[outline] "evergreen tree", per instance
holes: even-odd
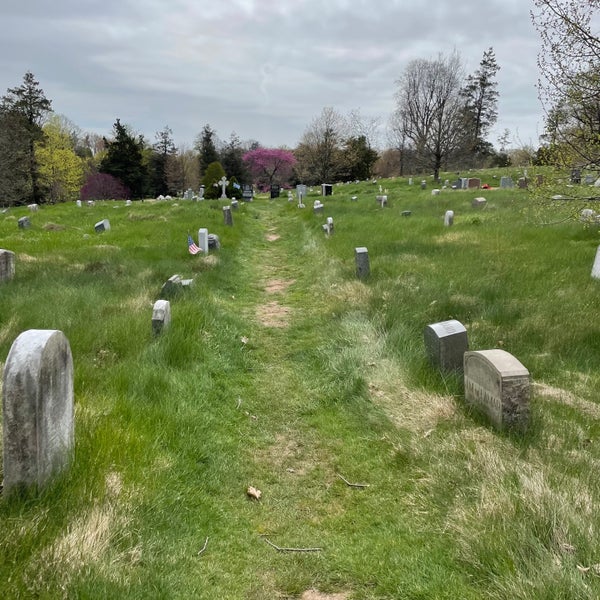
[[[8,89],[0,104],[0,112],[4,115],[3,122],[8,124],[13,128],[13,132],[23,137],[26,148],[26,152],[23,158],[26,162],[26,168],[22,167],[18,169],[18,173],[27,172],[28,182],[23,191],[28,196],[19,200],[40,203],[44,200],[40,184],[38,164],[36,158],[36,144],[42,143],[44,139],[44,133],[42,127],[47,114],[51,111],[51,101],[46,98],[44,93],[31,72],[26,72],[21,85],[17,87]],[[11,172],[6,174],[11,178]],[[22,156],[19,151],[18,155]]]
[[[147,170],[143,158],[144,141],[142,136],[136,138],[128,132],[126,127],[117,119],[113,127],[114,133],[114,139],[110,141],[105,138],[106,154],[100,164],[100,172],[112,175],[121,181],[130,191],[133,198],[142,198],[145,190],[147,175]]]
[[[216,199],[220,197],[222,191],[220,186],[214,185],[226,174],[221,164],[217,161],[216,161],[208,165],[202,182],[205,188],[205,192],[204,197],[208,199]]]
[[[249,174],[248,174],[243,161],[244,150],[242,147],[240,139],[233,131],[228,142],[223,148],[221,152],[221,163],[229,179],[236,178],[236,180],[244,182],[248,180]]]
[[[491,147],[485,138],[493,124],[497,121],[497,107],[499,94],[497,90],[497,82],[493,80],[500,68],[496,61],[494,51],[491,46],[484,54],[478,69],[466,78],[467,84],[461,89],[461,95],[464,99],[465,105],[465,125],[470,147],[466,149],[471,155],[488,156]]]
[[[172,131],[167,125],[163,130],[156,133],[156,140],[150,160],[150,177],[151,195],[155,196],[160,195],[168,195],[169,189],[167,174],[167,164],[169,156],[173,156],[176,152],[175,145],[172,136]]]
[[[216,140],[215,142],[216,133],[210,126],[209,124],[206,124],[201,133],[196,140],[195,147],[199,155],[199,163],[200,177],[202,178],[206,173],[208,167],[211,163],[219,161],[219,154],[216,147]]]

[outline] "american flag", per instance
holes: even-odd
[[[188,247],[190,254],[194,255],[201,251],[201,250],[195,243],[191,235],[188,234]]]

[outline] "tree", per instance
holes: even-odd
[[[46,98],[44,93],[31,72],[26,72],[21,85],[17,87],[8,89],[0,104],[0,111],[5,115],[12,113],[13,117],[9,117],[7,122],[13,127],[18,128],[26,143],[27,152],[25,157],[29,182],[27,189],[30,193],[30,199],[35,203],[41,203],[43,199],[39,181],[38,165],[36,157],[36,145],[43,142],[44,136],[42,125],[47,115],[51,110],[51,101]]]
[[[59,115],[55,115],[43,126],[46,139],[45,143],[36,147],[36,155],[39,166],[40,185],[48,192],[50,202],[54,203],[77,199],[83,181],[84,161],[75,153],[73,145],[77,143],[77,139],[73,137],[72,131],[65,127],[66,123]]]
[[[283,149],[256,148],[243,155],[243,161],[247,166],[252,176],[254,182],[261,189],[269,189],[270,185],[275,184],[284,185],[288,183],[292,175],[296,159],[293,152]]]
[[[150,184],[152,196],[165,195],[169,194],[169,188],[167,174],[167,166],[168,158],[176,153],[175,145],[172,136],[174,132],[166,125],[163,129],[155,134],[156,139],[150,159]]]
[[[25,203],[31,198],[31,180],[28,168],[29,150],[27,140],[22,134],[25,127],[22,116],[14,111],[0,111],[0,199],[3,205],[17,205]]]
[[[199,155],[199,169],[200,177],[204,176],[208,167],[211,163],[219,161],[219,154],[216,147],[216,132],[211,128],[209,124],[206,124],[196,140],[195,147]]]
[[[414,144],[415,154],[422,168],[432,170],[437,181],[441,167],[462,147],[464,142],[463,123],[463,103],[460,94],[460,82],[462,78],[461,60],[456,52],[448,57],[440,56],[435,60],[418,59],[409,63],[400,80],[397,81],[398,88],[396,98],[399,114],[407,139]]]
[[[540,36],[542,48],[538,56],[538,64],[541,75],[538,85],[538,94],[546,115],[546,142],[552,147],[552,155],[564,165],[589,164],[600,165],[600,41],[598,32],[593,30],[600,7],[600,0],[532,0],[537,11],[531,10],[532,21]]]
[[[100,165],[100,172],[112,175],[121,181],[123,185],[129,189],[133,198],[142,198],[145,190],[147,173],[143,160],[143,151],[145,144],[142,136],[135,138],[117,118],[113,127],[114,139],[110,141],[103,137],[107,151]]]
[[[491,46],[484,54],[479,66],[475,73],[467,77],[466,83],[460,92],[464,102],[465,127],[468,138],[468,149],[474,157],[485,157],[490,154],[491,147],[485,139],[490,129],[497,120],[497,107],[499,94],[497,90],[497,82],[493,80],[500,68],[496,61],[494,51]]]
[[[220,187],[214,185],[226,174],[220,162],[216,161],[207,166],[205,174],[202,182],[205,188],[205,192],[204,197],[208,199],[215,199],[220,197],[222,191]]]
[[[366,137],[363,135],[347,138],[344,142],[341,157],[343,173],[341,179],[345,181],[352,180],[363,180],[371,177],[372,168],[378,157],[378,153],[370,147]]]
[[[130,192],[119,179],[111,175],[104,173],[94,173],[87,176],[86,180],[80,191],[81,200],[99,200],[122,199],[126,199],[130,198]]]
[[[221,163],[229,179],[235,178],[240,181],[245,181],[248,177],[246,166],[243,160],[244,151],[240,139],[235,132],[232,132],[229,140],[223,147],[221,151]]]

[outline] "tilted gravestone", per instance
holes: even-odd
[[[368,278],[370,274],[370,266],[368,253],[368,249],[365,247],[356,247],[355,250],[355,254],[356,274],[358,278],[362,280]]]
[[[14,276],[15,270],[15,254],[8,250],[0,249],[0,283],[11,280]]]
[[[23,229],[27,229],[31,227],[31,223],[29,218],[25,216],[18,219],[18,228]]]
[[[73,362],[69,342],[62,332],[57,330],[32,330],[21,333],[12,344],[4,369],[2,394],[3,404],[3,446],[4,492],[34,486],[41,488],[47,483],[53,473],[63,470],[70,462],[74,439],[74,423]]]
[[[468,342],[467,331],[463,324],[456,320],[449,320],[428,325],[424,329],[424,340],[426,353],[430,363],[435,367],[443,371],[461,371],[463,367],[464,352],[468,351]]]
[[[174,297],[180,294],[182,290],[182,280],[180,275],[176,274],[168,279],[163,285],[161,289],[160,296],[158,296],[162,299],[166,299]]]
[[[529,371],[512,355],[504,350],[493,349],[466,352],[464,356],[464,376],[465,402],[487,416],[494,426],[500,429],[510,429],[525,430],[529,421],[530,379]]]
[[[157,335],[169,327],[171,320],[170,301],[161,299],[154,302],[152,317],[152,329],[154,334]]]
[[[94,227],[96,233],[99,233],[110,230],[110,224],[108,219],[104,219],[104,220],[97,222]]]

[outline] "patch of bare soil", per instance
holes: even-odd
[[[294,280],[273,279],[269,280],[265,286],[265,292],[269,294],[273,294],[283,292],[291,285],[296,282]]]
[[[259,322],[266,327],[271,327],[284,328],[288,326],[291,312],[291,308],[283,306],[276,302],[271,302],[257,306],[256,315]]]

